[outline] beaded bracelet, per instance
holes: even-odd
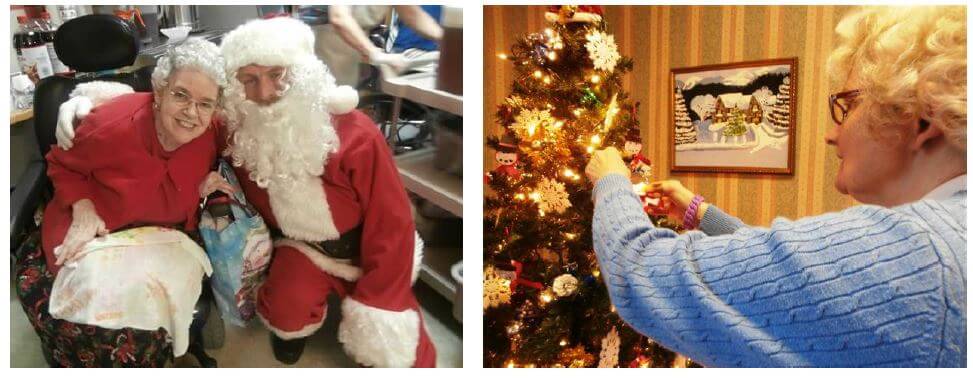
[[[698,225],[696,218],[699,205],[703,202],[704,198],[700,195],[696,195],[692,200],[685,212],[683,220],[683,227],[688,230],[695,229]]]

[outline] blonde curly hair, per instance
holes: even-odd
[[[839,39],[838,45],[829,58],[827,68],[834,88],[840,89],[854,70],[857,74],[865,103],[869,104],[865,118],[872,130],[898,125],[902,122],[920,118],[942,129],[950,146],[966,153],[967,86],[966,7],[960,6],[891,7],[875,6],[862,8],[852,12],[841,20],[835,30]]]

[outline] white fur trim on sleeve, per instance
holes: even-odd
[[[76,86],[74,90],[69,94],[69,98],[73,98],[77,96],[85,96],[92,100],[92,104],[96,107],[101,104],[111,99],[125,94],[134,93],[134,89],[130,86],[124,83],[109,81],[94,81],[83,83]]]
[[[347,354],[360,364],[373,367],[410,367],[414,365],[420,335],[419,331],[420,323],[418,314],[414,309],[400,312],[389,311],[369,306],[348,297],[342,303],[342,319],[338,331],[338,338]]]
[[[350,260],[335,259],[324,254],[305,243],[300,241],[285,238],[275,241],[275,247],[282,247],[284,246],[291,247],[299,251],[304,255],[321,270],[330,274],[348,281],[356,281],[361,275],[361,268],[350,264]]]

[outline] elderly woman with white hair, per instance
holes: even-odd
[[[966,7],[867,7],[848,14],[836,28],[840,43],[827,64],[836,92],[830,96],[834,124],[824,138],[842,160],[834,186],[864,204],[838,212],[795,220],[777,218],[769,228],[746,226],[672,180],[655,183],[652,188],[673,202],[670,215],[678,217],[689,231],[683,234],[652,226],[628,183],[628,171],[615,150],[597,152],[585,171],[595,185],[594,246],[612,300],[621,317],[644,335],[707,366],[800,367],[869,366],[966,367],[966,351]]]
[[[157,239],[171,228],[190,231],[197,225],[200,195],[231,186],[215,182],[209,171],[217,156],[214,122],[225,77],[223,60],[216,45],[201,39],[190,39],[171,50],[160,59],[152,75],[153,92],[134,93],[108,101],[94,109],[79,125],[70,152],[54,147],[47,156],[48,172],[54,187],[54,196],[45,209],[38,246],[18,263],[18,295],[54,366],[161,366],[173,358],[173,348],[165,330],[137,326],[101,313],[83,324],[64,320],[93,311],[84,307],[98,302],[98,296],[117,290],[131,289],[122,282],[134,279],[153,280],[165,272],[146,272],[149,260],[136,256],[138,242],[121,256],[128,260],[122,276],[95,276],[102,288],[84,297],[63,292],[72,299],[60,306],[56,302],[59,287],[74,287],[58,278],[69,269],[75,273],[84,269],[97,237],[137,227],[154,226],[162,231],[145,231]],[[185,350],[185,340],[179,340],[188,330],[187,318],[169,322],[169,337],[175,333],[177,349]],[[169,315],[140,313],[134,317],[165,318]],[[152,281],[159,287],[171,295],[175,290],[158,281]],[[170,258],[166,267],[179,271],[178,260]],[[209,266],[204,254],[199,264]],[[141,236],[129,231],[128,238]]]

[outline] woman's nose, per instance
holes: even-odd
[[[826,144],[833,145],[837,145],[838,133],[840,128],[837,124],[833,124],[827,131],[824,137]]]

